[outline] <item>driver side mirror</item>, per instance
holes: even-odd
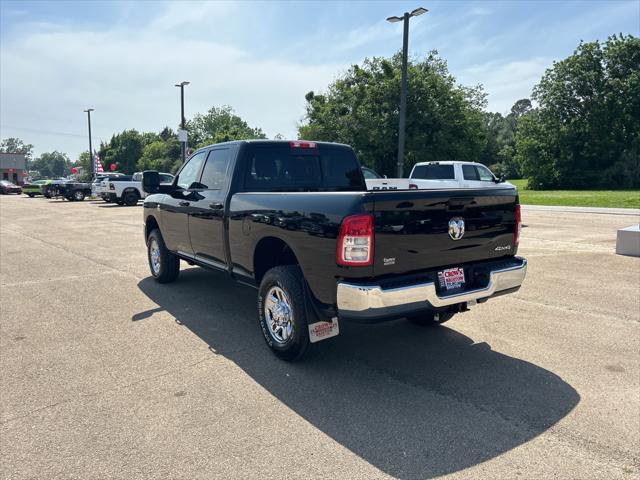
[[[506,180],[506,178],[504,174],[502,174],[496,179],[496,183],[504,183]]]
[[[148,170],[143,172],[142,179],[142,188],[145,193],[152,194],[159,192],[160,182],[159,172],[154,170]]]

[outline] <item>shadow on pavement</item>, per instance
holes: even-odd
[[[134,315],[133,320],[153,321],[152,314],[163,309],[208,344],[213,353],[227,357],[270,393],[317,428],[366,461],[392,476],[403,478],[432,477],[458,471],[491,459],[536,437],[567,415],[580,401],[578,393],[557,375],[528,362],[493,351],[488,343],[478,343],[450,328],[420,328],[402,320],[370,326],[342,323],[339,337],[315,345],[313,351],[302,363],[288,364],[277,359],[267,350],[257,322],[255,290],[238,285],[222,274],[193,268],[182,271],[176,284],[159,285],[149,276],[137,285],[159,307]]]

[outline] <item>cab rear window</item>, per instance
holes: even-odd
[[[353,152],[349,149],[321,146],[310,149],[304,149],[292,148],[287,145],[270,146],[254,145],[249,148],[249,155],[244,184],[245,189],[257,191],[347,191],[354,190],[358,191],[366,189],[364,179],[357,160]]]
[[[453,165],[446,165],[432,164],[430,165],[419,165],[415,167],[411,175],[411,178],[418,179],[449,180],[455,179],[454,169]]]

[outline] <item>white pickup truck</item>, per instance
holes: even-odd
[[[479,163],[455,161],[444,161],[440,162],[422,162],[415,164],[408,178],[385,178],[369,179],[365,177],[368,190],[396,190],[419,189],[441,189],[497,187],[514,188],[512,184],[505,182],[503,178],[498,178],[485,166]]]
[[[130,180],[123,181],[118,179],[105,179],[101,181],[100,188],[101,195],[105,201],[112,202],[122,205],[132,206],[137,204],[139,200],[145,198],[146,194],[142,189],[142,172],[135,172]],[[160,173],[160,184],[172,184],[174,176],[168,173]]]
[[[101,198],[107,202],[111,201],[109,197],[108,186],[108,181],[111,180],[128,181],[132,179],[131,175],[126,175],[119,173],[109,172],[111,173],[103,173],[97,174],[91,185],[92,185],[92,196]]]

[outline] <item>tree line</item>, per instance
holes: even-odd
[[[548,68],[529,98],[517,100],[507,114],[486,111],[487,95],[482,86],[461,86],[449,71],[445,60],[435,51],[409,61],[405,157],[405,175],[419,161],[455,160],[480,162],[508,178],[528,178],[529,188],[640,188],[640,40],[630,35],[613,35],[604,42],[581,42],[573,54]],[[401,70],[401,55],[397,54],[390,58],[374,57],[354,65],[330,84],[325,92],[306,94],[305,116],[298,128],[298,138],[346,143],[353,146],[362,163],[385,175],[394,176],[396,168]],[[116,170],[126,173],[148,169],[174,173],[181,166],[180,147],[175,130],[166,127],[157,133],[126,130],[101,143],[98,154],[107,172],[114,163]],[[260,128],[251,127],[228,106],[213,107],[203,114],[197,114],[186,123],[191,148],[231,140],[267,137]],[[33,160],[30,167],[47,176],[56,176],[72,167],[67,155],[50,151]],[[90,157],[85,151],[76,163],[89,171]]]

